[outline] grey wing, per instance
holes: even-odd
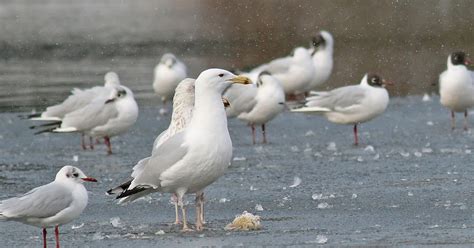
[[[160,184],[160,177],[162,173],[174,165],[179,161],[187,154],[188,148],[184,143],[184,138],[186,134],[186,131],[184,131],[174,135],[167,140],[157,148],[155,152],[149,159],[143,169],[141,173],[134,179],[130,188],[134,188],[136,186],[144,186],[153,187],[154,189],[159,188]]]
[[[226,112],[228,117],[234,117],[238,116],[241,112],[249,112],[255,106],[256,102],[255,97],[257,93],[257,89],[255,85],[246,85],[234,84],[228,88],[224,93],[223,97],[229,101],[230,106],[226,108]]]
[[[334,90],[327,92],[318,92],[317,95],[309,98],[306,106],[311,107],[320,107],[329,109],[333,111],[339,111],[359,105],[362,101],[366,95],[366,91],[362,88],[357,85],[349,86],[338,88]]]
[[[59,186],[54,182],[34,189],[22,196],[8,199],[1,202],[0,207],[0,215],[9,218],[45,218],[53,216],[71,205],[73,201],[71,193],[63,187]]]
[[[93,101],[93,102],[80,109],[70,113],[65,116],[62,123],[61,128],[66,127],[73,127],[80,131],[90,130],[94,127],[106,124],[109,120],[114,118],[118,116],[118,112],[114,103],[105,103],[105,101]]]
[[[144,169],[150,158],[151,157],[147,157],[143,159],[142,159],[133,167],[133,171],[131,175],[132,178],[136,178],[137,176],[138,175],[142,173]]]

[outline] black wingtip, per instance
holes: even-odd
[[[142,187],[135,187],[135,188],[128,190],[123,191],[123,192],[116,197],[116,199],[118,199],[126,197],[143,191],[147,189],[148,188]]]
[[[112,195],[117,193],[119,192],[115,192],[120,189],[122,193],[123,192],[126,191],[131,184],[132,180],[130,180],[114,188],[110,189],[106,192],[108,195]]]

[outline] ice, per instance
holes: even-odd
[[[326,202],[321,202],[323,203],[319,203],[317,206],[318,209],[326,209],[332,207]]]
[[[315,133],[311,130],[310,130],[306,132],[305,135],[306,137],[311,136],[315,136]]]
[[[426,102],[431,101],[431,98],[429,94],[427,93],[425,93],[422,99],[423,102]]]
[[[365,147],[364,151],[370,153],[374,153],[375,151],[374,147],[370,145],[369,145]]]
[[[380,154],[376,153],[378,154],[374,155],[373,160],[378,160],[380,158]]]
[[[257,211],[264,211],[263,206],[260,204],[256,204],[255,209]]]
[[[317,235],[316,238],[316,243],[320,244],[324,244],[328,242],[328,238],[324,235]]]
[[[356,160],[359,162],[363,162],[365,160],[360,156],[358,156]]]
[[[164,235],[165,233],[165,231],[164,230],[160,230],[156,232],[155,231],[155,235]]]
[[[82,223],[78,225],[72,225],[71,229],[73,229],[73,230],[82,228],[84,225],[84,223]]]
[[[435,125],[434,124],[432,121],[428,121],[427,120],[426,125],[431,126]]]
[[[219,203],[225,203],[231,201],[229,199],[225,198],[221,198],[219,201]]]
[[[433,151],[433,149],[429,148],[424,148],[420,151],[422,151],[422,153],[432,153]]]
[[[447,153],[460,154],[464,152],[460,149],[454,148],[441,148],[440,151],[442,153]]]
[[[105,237],[101,232],[97,232],[93,234],[92,239],[92,240],[96,241],[97,240],[101,240],[105,239]]]
[[[466,149],[465,152],[465,154],[470,154],[473,152],[469,149]]]
[[[120,217],[112,217],[111,219],[110,217],[110,222],[113,227],[117,228],[122,226],[121,222],[120,221]]]
[[[159,111],[160,115],[166,115],[168,112],[169,111],[165,108],[161,108]]]
[[[78,162],[79,158],[79,156],[78,155],[74,155],[73,157],[73,161],[76,162]]]
[[[351,199],[355,199],[359,196],[357,194],[353,193],[351,197]]]
[[[422,153],[417,151],[415,153],[414,151],[414,156],[417,157],[422,157]]]
[[[246,161],[246,157],[235,157],[234,156],[233,161]]]
[[[318,152],[317,152],[313,154],[315,157],[319,157],[319,158],[324,156],[320,153]]]
[[[312,195],[312,199],[315,200],[327,199],[327,197],[324,197],[323,194],[316,194],[316,193]]]
[[[249,189],[251,191],[255,191],[259,189],[257,188],[255,188],[252,184]]]
[[[330,142],[327,147],[326,149],[330,151],[337,151],[337,147],[335,142]]]
[[[402,151],[398,153],[400,154],[400,155],[406,158],[410,157],[410,153],[408,152]]]
[[[406,193],[409,195],[407,196],[413,196],[413,193],[411,192]]]
[[[293,182],[293,184],[288,187],[293,188],[294,188],[300,185],[302,181],[298,176],[295,176]]]
[[[300,149],[296,146],[291,146],[290,150],[293,152],[298,152],[299,150]]]

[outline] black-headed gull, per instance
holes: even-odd
[[[99,99],[90,103],[82,108],[67,114],[59,121],[39,126],[47,128],[35,133],[37,134],[45,132],[62,133],[76,132],[83,133],[91,137],[100,138],[104,138],[108,154],[112,153],[110,138],[121,134],[129,130],[130,127],[134,125],[138,117],[138,106],[134,98],[133,93],[130,89],[124,86],[116,86],[107,100]],[[37,128],[38,126],[34,126],[31,128]]]
[[[56,247],[59,247],[59,226],[70,222],[78,218],[88,204],[88,196],[87,191],[83,185],[83,181],[90,182],[96,182],[97,180],[87,176],[78,168],[71,166],[64,166],[58,172],[54,181],[48,184],[33,189],[24,195],[0,201],[0,220],[15,221],[39,227],[43,229],[43,243],[46,248],[46,228],[55,227]]]
[[[229,100],[230,105],[226,110],[228,117],[236,117],[250,125],[252,132],[252,138],[253,144],[256,144],[255,125],[261,125],[263,137],[263,143],[267,143],[265,127],[265,124],[273,119],[285,109],[285,94],[280,82],[267,71],[262,71],[258,77],[255,85],[233,85],[225,91],[224,97]]]
[[[439,79],[439,86],[440,100],[441,104],[451,110],[451,124],[453,131],[455,128],[455,112],[464,112],[464,130],[468,129],[467,119],[468,113],[468,109],[474,106],[474,72],[467,69],[466,65],[470,65],[470,61],[464,52],[454,52],[448,56],[447,65],[447,70],[440,74]]]
[[[270,73],[275,78],[280,81],[285,93],[289,96],[304,93],[309,84],[312,82],[314,75],[314,68],[312,58],[308,50],[302,47],[297,47],[293,52],[292,56],[277,59],[273,60],[267,64],[262,65],[256,68],[249,73],[244,75],[249,75],[252,80],[256,81],[256,79],[261,72],[266,71]]]
[[[312,92],[313,96],[308,98],[305,106],[301,108],[293,109],[292,112],[314,113],[324,115],[329,121],[340,124],[352,124],[354,128],[354,144],[358,146],[357,124],[366,122],[378,116],[384,112],[388,105],[389,101],[389,95],[384,86],[388,83],[376,74],[366,74],[359,85],[355,85],[347,86],[324,92]]]
[[[167,53],[162,56],[160,61],[158,65],[154,68],[154,75],[153,88],[156,94],[161,97],[163,107],[159,112],[163,114],[166,113],[166,102],[172,98],[174,94],[175,90],[177,86],[182,80],[186,78],[187,74],[187,69],[185,64],[178,59],[175,55],[170,53]]]
[[[233,83],[247,84],[251,82],[247,77],[237,76],[227,71],[220,69],[208,69],[200,74],[195,83],[195,103],[191,121],[185,130],[177,133],[158,146],[150,158],[144,161],[143,170],[137,174],[125,191],[118,195],[118,199],[127,197],[131,200],[136,199],[131,197],[136,194],[140,196],[158,191],[177,194],[178,204],[182,211],[183,231],[191,230],[187,224],[186,213],[183,198],[185,194],[196,193],[196,202],[197,206],[203,205],[202,199],[198,197],[205,188],[224,174],[231,161],[232,155],[232,145],[227,126],[227,119],[224,107],[222,103],[222,92]],[[204,225],[200,211],[201,207],[197,207],[196,222],[196,230],[202,230]]]
[[[62,102],[62,103],[47,107],[46,110],[40,113],[32,114],[25,117],[35,121],[54,121],[52,122],[60,121],[67,114],[82,108],[94,101],[101,100],[105,101],[110,95],[114,88],[115,87],[120,85],[119,77],[116,73],[111,71],[105,74],[104,79],[104,86],[97,86],[87,89],[81,89],[75,88],[71,91],[71,95]],[[87,148],[84,138],[84,133],[81,136],[81,145],[82,149],[86,150]],[[90,141],[90,146],[93,150],[93,142],[91,136]]]
[[[311,48],[307,50],[310,52],[312,58],[314,69],[314,75],[312,80],[307,86],[306,91],[315,90],[319,86],[323,84],[327,81],[331,74],[333,67],[333,54],[334,40],[332,36],[329,32],[325,31],[321,31],[312,39]]]

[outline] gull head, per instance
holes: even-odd
[[[467,65],[471,64],[471,62],[467,55],[464,52],[460,51],[456,51],[458,52],[454,52],[448,57],[451,59],[447,60],[453,65]]]
[[[262,87],[267,78],[272,76],[270,72],[264,70],[264,71],[261,72],[258,76],[258,78],[256,84],[257,88],[261,87],[261,85]]]
[[[332,35],[328,32],[323,30],[324,31],[321,31],[315,36],[312,38],[311,46],[312,44],[313,50],[312,55],[318,51],[328,48],[332,49],[334,42]]]
[[[55,181],[74,182],[78,183],[89,182],[97,182],[97,180],[93,178],[89,177],[88,177],[78,168],[73,166],[67,165],[63,167],[62,167],[56,175]]]
[[[124,99],[128,97],[133,97],[133,93],[127,88],[123,86],[118,86],[112,91],[110,96],[109,97],[105,102],[105,104],[106,104],[118,101],[119,100]]]
[[[105,85],[107,87],[111,87],[120,85],[120,82],[119,77],[116,72],[111,71],[109,72],[107,72],[104,77]]]
[[[177,60],[176,56],[170,53],[165,53],[161,58],[160,63],[167,66],[167,67],[171,68],[177,61]]]
[[[197,79],[195,83],[196,87],[205,88],[211,88],[217,90],[218,94],[222,94],[226,88],[233,84],[251,84],[252,82],[248,77],[242,76],[238,76],[228,71],[222,69],[218,69],[212,68],[214,69],[209,69],[202,72]]]
[[[365,83],[370,86],[375,87],[385,88],[387,84],[388,85],[391,85],[392,83],[382,78],[378,75],[373,73],[369,73],[365,75],[362,81],[362,83]]]

